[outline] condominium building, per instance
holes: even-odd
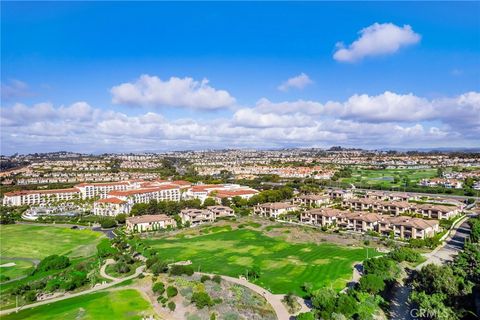
[[[299,208],[297,205],[283,202],[276,202],[274,203],[267,203],[259,204],[254,207],[254,213],[263,217],[274,218],[278,218],[279,215],[298,210]]]
[[[230,217],[235,216],[234,210],[231,208],[227,206],[208,206],[206,209],[214,214],[214,219],[220,218],[223,217]]]
[[[75,186],[75,188],[79,189],[82,197],[82,199],[94,198],[95,197],[106,198],[109,192],[114,191],[123,191],[140,188],[140,181],[120,181],[122,182],[100,183],[82,183]]]
[[[310,207],[318,207],[322,205],[328,204],[330,202],[330,198],[328,195],[320,194],[307,194],[303,195],[300,195],[294,198],[293,202],[296,204],[305,206]]]
[[[145,215],[141,216],[129,217],[126,220],[126,226],[128,231],[133,232],[155,231],[161,229],[174,228],[177,226],[176,222],[173,218],[163,214],[157,215]]]
[[[205,209],[182,209],[179,215],[183,224],[190,223],[190,226],[195,226],[206,223],[213,222],[215,219],[215,213],[209,210]]]
[[[108,198],[104,198],[94,202],[94,214],[102,216],[115,216],[122,213],[127,214],[130,212],[131,206],[128,202],[115,197]]]
[[[27,190],[8,192],[4,194],[3,205],[8,206],[33,205],[43,205],[61,201],[69,201],[81,198],[79,189],[75,188],[69,188],[67,189],[61,189],[39,190]]]

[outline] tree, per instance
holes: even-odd
[[[206,206],[212,206],[216,205],[216,203],[214,199],[210,197],[207,197],[204,201],[203,205]]]
[[[296,320],[315,320],[315,317],[313,312],[307,312],[305,313],[301,313],[296,316]]]
[[[360,290],[373,294],[376,294],[381,291],[385,288],[385,284],[384,280],[381,276],[374,274],[367,274],[360,278],[359,285]]]
[[[174,311],[176,309],[176,305],[175,302],[171,301],[170,301],[167,306],[168,306],[168,307],[170,311]]]
[[[48,256],[40,261],[40,262],[37,266],[35,272],[39,272],[53,270],[60,270],[65,268],[69,266],[70,265],[70,261],[68,257],[64,256],[54,255],[50,255],[52,256]]]
[[[454,320],[459,319],[457,312],[451,308],[445,305],[444,300],[445,296],[441,294],[433,294],[431,295],[424,292],[413,292],[410,298],[411,302],[417,305],[415,317],[420,317],[425,318],[442,320],[443,319],[449,319]]]
[[[131,269],[129,265],[123,261],[118,261],[114,266],[115,271],[122,274],[130,272]]]
[[[317,309],[322,318],[329,319],[331,314],[335,311],[336,307],[337,293],[333,289],[329,288],[322,288],[312,293],[312,305]]]
[[[116,222],[120,224],[125,224],[127,216],[128,215],[121,213],[123,214],[118,214],[115,218]]]

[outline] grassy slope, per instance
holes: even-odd
[[[201,268],[201,271],[234,276],[244,274],[246,269],[256,266],[260,268],[261,276],[257,281],[258,284],[276,293],[294,292],[298,294],[302,294],[301,286],[305,283],[310,283],[316,288],[324,286],[331,286],[336,289],[343,288],[352,275],[352,264],[357,261],[363,261],[366,256],[366,248],[348,248],[330,244],[293,244],[278,238],[272,238],[252,230],[236,230],[227,232],[222,232],[200,236],[194,238],[145,240],[148,244],[160,251],[160,256],[167,260],[191,260],[195,269]],[[371,248],[370,255],[374,254]]]
[[[0,270],[0,274],[9,277],[10,279],[14,279],[27,274],[34,267],[33,263],[29,261],[17,260],[13,259],[11,260],[1,259],[0,257],[0,265],[2,265],[10,263],[15,263],[15,265],[10,267],[1,267]]]
[[[4,257],[22,257],[40,259],[53,254],[67,254],[72,257],[79,256],[87,256],[94,253],[96,245],[102,234],[89,230],[72,230],[68,228],[49,226],[18,225],[4,225],[0,226],[0,242],[1,244],[0,255]]]
[[[143,298],[138,291],[132,289],[128,289],[119,291],[94,293],[61,301],[11,314],[7,316],[2,316],[2,320],[31,319],[39,320],[56,319],[68,320],[105,319],[141,319],[141,315],[154,315],[150,303]]]

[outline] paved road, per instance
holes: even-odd
[[[114,281],[93,287],[93,288],[73,294],[67,293],[61,296],[51,299],[44,300],[17,308],[13,308],[0,311],[0,316],[6,315],[14,312],[39,306],[52,303],[63,300],[83,295],[92,293],[108,288],[112,287],[124,281],[138,277],[144,270],[145,266],[141,266],[136,269],[135,273],[127,277],[119,279],[108,276],[108,274],[106,278],[115,279]],[[105,276],[105,269],[107,265],[113,263],[107,260],[107,262],[102,266],[101,270]]]
[[[462,250],[466,239],[470,232],[470,227],[468,223],[468,219],[467,219],[451,231],[451,235],[446,240],[443,245],[440,246],[431,252],[424,255],[427,259],[427,260],[416,267],[416,270],[420,270],[424,265],[431,264],[441,265],[453,260],[460,250]],[[395,320],[414,320],[410,313],[411,307],[408,302],[408,299],[412,289],[410,285],[397,285],[393,292],[394,297],[392,298],[391,305],[390,319]]]

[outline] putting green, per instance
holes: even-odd
[[[97,242],[104,234],[89,230],[74,230],[64,227],[15,224],[13,225],[4,225],[0,226],[0,256],[9,258],[20,257],[36,259],[41,259],[49,255],[56,254],[65,254],[72,257],[81,256],[85,257],[95,253]]]
[[[25,310],[5,316],[2,316],[2,320],[12,320],[29,319],[36,320],[59,319],[66,320],[115,319],[142,319],[143,316],[149,316],[155,314],[149,302],[144,299],[139,292],[133,289],[119,290],[121,291],[103,292],[95,293],[60,301],[30,309]]]
[[[34,263],[30,261],[21,260],[13,259],[0,259],[0,274],[2,277],[8,277],[9,280],[11,280],[27,275],[29,271],[33,269]]]
[[[243,229],[233,231],[204,235],[186,239],[151,239],[143,241],[153,248],[158,249],[160,256],[168,262],[172,261],[191,260],[194,268],[205,272],[222,274],[235,277],[245,274],[246,270],[255,266],[260,270],[261,277],[253,281],[275,293],[284,293],[293,292],[299,295],[303,294],[301,287],[304,283],[309,283],[315,288],[330,286],[338,290],[343,288],[352,276],[354,262],[365,260],[367,252],[365,248],[351,248],[330,244],[316,244],[310,243],[300,244],[287,242],[279,238],[268,237],[258,231]],[[378,255],[373,249],[369,249],[369,256]]]

